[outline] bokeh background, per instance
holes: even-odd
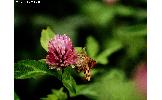
[[[39,4],[30,4],[22,3],[24,4],[16,3],[14,5],[14,9],[15,13],[14,18],[14,28],[15,26],[14,35],[14,43],[15,47],[14,52],[14,57],[15,63],[20,60],[27,59],[33,59],[37,60],[45,58],[47,53],[41,46],[40,41],[41,31],[49,26],[58,34],[68,34],[71,38],[75,46],[80,47],[85,47],[87,42],[94,42],[99,45],[98,55],[104,51],[108,55],[105,60],[101,58],[99,62],[93,70],[93,76],[91,82],[86,82],[77,77],[75,79],[78,85],[82,85],[79,88],[83,90],[77,96],[73,97],[68,97],[68,99],[73,100],[85,99],[86,100],[146,100],[147,98],[147,40],[147,0],[41,0]],[[51,89],[59,89],[62,87],[62,83],[58,79],[49,76],[45,76],[37,79],[15,80],[15,93],[19,96],[21,100],[38,100],[43,97],[51,93]],[[88,40],[92,37],[95,41]],[[109,54],[104,50],[108,50]],[[101,55],[104,56],[104,53]]]

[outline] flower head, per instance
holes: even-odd
[[[49,65],[50,69],[58,69],[58,70],[66,67],[70,65],[75,64],[75,63],[77,56],[76,54],[70,38],[66,35],[65,34],[63,35],[56,35],[53,39],[49,41],[48,46],[48,53],[46,57],[46,63]]]

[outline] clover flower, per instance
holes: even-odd
[[[70,65],[75,64],[77,58],[77,54],[76,54],[73,46],[72,43],[71,39],[66,35],[65,34],[63,35],[56,35],[53,39],[49,41],[48,46],[48,53],[46,57],[46,62],[49,66],[50,69],[55,69],[59,70],[64,68]]]

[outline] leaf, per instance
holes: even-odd
[[[131,39],[133,37],[140,37],[148,35],[147,34],[147,26],[143,24],[136,24],[138,25],[124,26],[123,26],[116,28],[115,32],[117,36],[123,38],[123,37],[126,38]]]
[[[43,48],[47,51],[48,51],[48,43],[54,36],[55,34],[48,26],[47,29],[43,29],[41,33],[41,36],[40,41]]]
[[[63,73],[62,76],[62,80],[63,84],[68,90],[70,94],[70,96],[74,96],[76,93],[76,83],[73,77],[71,76],[70,71],[71,73],[71,68],[69,67],[70,68],[65,68]]]
[[[90,35],[87,39],[86,48],[87,46],[87,51],[88,55],[94,59],[95,59],[96,55],[97,54],[99,50],[99,46],[97,41],[91,36]]]
[[[20,99],[16,93],[14,91],[14,100],[20,100]]]
[[[61,79],[61,73],[60,71],[52,70],[48,69],[48,65],[45,63],[39,61],[33,60],[22,60],[15,64],[14,71],[14,76],[16,79],[20,79],[33,78],[43,75],[52,75],[58,78],[59,79]]]
[[[123,16],[129,16],[133,15],[136,11],[134,8],[126,6],[120,5],[119,5],[115,7],[116,13]]]
[[[46,59],[40,59],[39,62],[45,63],[46,61]]]
[[[108,44],[111,46],[107,47],[107,49],[106,49],[97,56],[96,59],[97,63],[103,64],[107,64],[108,62],[108,57],[112,54],[118,50],[122,48],[122,47],[121,43],[114,41],[110,41],[112,42]]]
[[[124,75],[123,71],[118,70],[114,69],[113,70],[106,72],[97,78],[94,82],[87,85],[77,85],[77,95],[83,95],[88,97],[92,99],[99,100],[144,100],[142,96],[137,92],[132,81],[128,81],[125,79],[125,75]]]
[[[68,97],[66,93],[63,92],[63,88],[58,89],[60,90],[53,89],[52,92],[52,94],[47,95],[47,97],[46,98],[42,98],[42,100],[67,100]]]
[[[99,25],[104,26],[111,22],[114,16],[114,10],[113,6],[109,6],[105,5],[102,3],[95,1],[90,1],[88,2],[83,4],[82,9],[83,13],[87,16],[89,21],[91,21],[91,23],[95,25]]]
[[[81,47],[74,47],[74,48],[77,53],[82,51],[83,48]]]
[[[116,7],[115,5],[116,14],[120,15],[121,16],[127,16],[132,17],[130,16],[137,18],[135,19],[140,19],[147,18],[147,11],[143,9],[139,8],[134,8],[129,6],[117,5]]]

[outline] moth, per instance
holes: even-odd
[[[90,81],[91,77],[90,69],[91,69],[96,65],[96,61],[89,57],[86,52],[84,47],[77,55],[77,61],[75,67],[76,65],[76,69],[80,72],[81,71],[83,71],[85,75],[85,79],[89,81]]]

